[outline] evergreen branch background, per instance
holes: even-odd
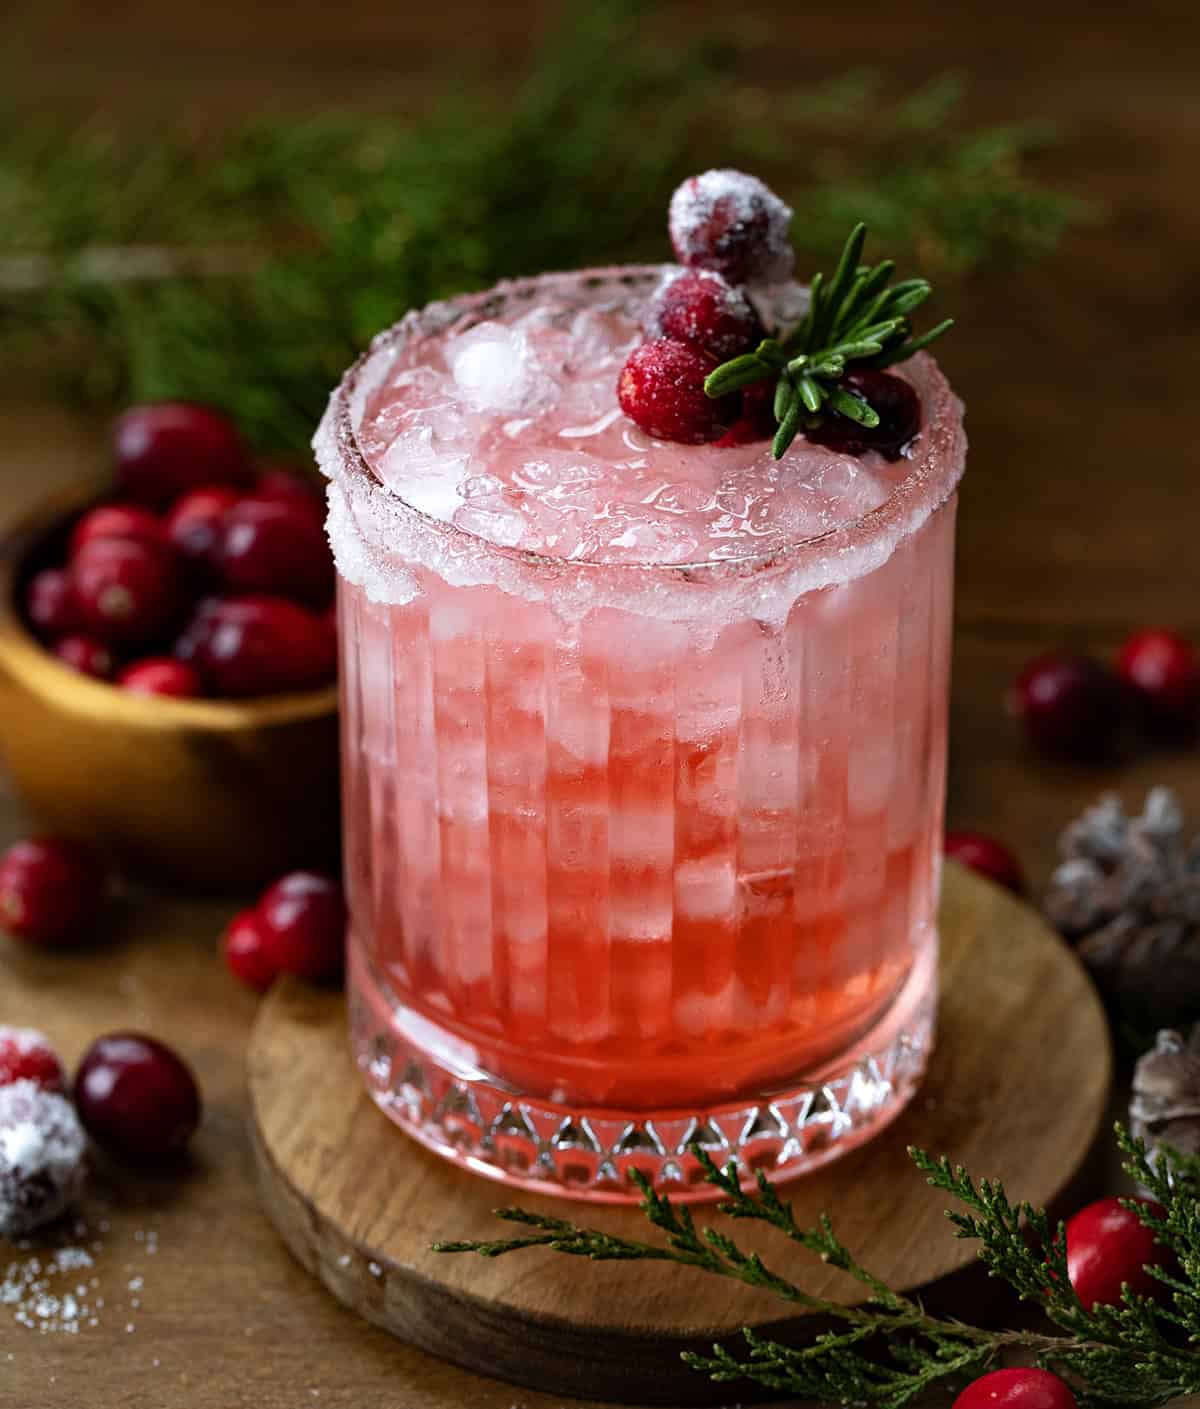
[[[344,110],[293,121],[259,122],[205,138],[149,122],[110,128],[93,119],[75,126],[11,107],[0,130],[0,363],[8,383],[35,378],[96,407],[178,395],[230,410],[260,447],[305,447],[332,384],[372,334],[412,305],[518,273],[640,258],[666,260],[665,204],[673,184],[697,167],[732,163],[763,171],[798,210],[793,236],[802,253],[827,257],[855,219],[867,219],[881,245],[943,274],[1042,255],[1090,211],[1084,203],[1039,181],[1029,163],[1053,135],[1036,121],[965,131],[957,115],[963,84],[948,74],[899,99],[868,69],[800,83],[792,92],[769,98],[745,82],[750,53],[720,34],[672,45],[643,42],[655,8],[634,0],[581,0],[514,94],[487,99],[483,84],[455,83],[437,109],[419,119]]]

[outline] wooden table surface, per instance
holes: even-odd
[[[1108,650],[1133,626],[1163,622],[1200,636],[1197,343],[1200,332],[1200,140],[1193,57],[1177,28],[1182,6],[1151,1],[1129,11],[1072,0],[1055,6],[915,3],[899,7],[868,0],[852,12],[808,14],[775,25],[764,82],[803,82],[803,74],[877,58],[907,83],[951,65],[970,75],[974,117],[1053,116],[1070,130],[1070,146],[1050,169],[1109,207],[1108,223],[1073,235],[1061,256],[1034,269],[990,277],[958,295],[960,323],[942,358],[969,407],[970,463],[962,501],[949,812],[952,824],[994,831],[1014,844],[1038,885],[1046,879],[1059,827],[1096,793],[1115,786],[1133,803],[1153,781],[1171,781],[1200,822],[1200,756],[1148,753],[1103,770],[1049,765],[1027,755],[1000,709],[1004,686],[1031,652],[1056,644]],[[191,1175],[182,1183],[114,1184],[89,1206],[90,1238],[104,1244],[88,1295],[106,1303],[77,1335],[36,1335],[0,1309],[0,1409],[216,1406],[427,1409],[453,1385],[478,1409],[554,1409],[561,1401],[468,1378],[357,1323],[292,1264],[257,1211],[244,1126],[243,1048],[255,1004],[227,980],[210,947],[230,907],[189,905],[142,897],[97,952],[38,960],[0,944],[0,1020],[12,1020],[10,974],[37,988],[36,1016],[48,1026],[85,1000],[98,1025],[158,1025],[193,1058],[210,1103]],[[64,4],[11,6],[36,58],[23,77],[32,96],[122,102],[134,86],[213,110],[265,110],[422,85],[422,70],[461,32],[494,44],[501,63],[519,62],[531,25],[554,6],[385,7],[349,0],[336,10],[305,0],[275,9],[263,0],[192,7]],[[0,505],[6,517],[46,490],[95,469],[102,457],[102,427],[52,405],[3,404]],[[22,816],[7,797],[0,808],[0,841],[20,834]],[[747,0],[739,9],[766,16],[769,6]],[[713,6],[677,4],[681,19]]]

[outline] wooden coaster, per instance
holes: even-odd
[[[578,1204],[506,1190],[436,1157],[397,1130],[370,1101],[351,1059],[341,998],[288,984],[275,990],[261,1008],[249,1051],[250,1083],[258,1170],[265,1208],[292,1252],[335,1296],[374,1324],[461,1366],[546,1391],[645,1403],[700,1403],[721,1395],[680,1363],[679,1351],[728,1341],[745,1325],[795,1341],[817,1325],[764,1292],[660,1263],[592,1264],[535,1249],[496,1260],[433,1254],[435,1240],[506,1237],[491,1210],[513,1202],[633,1238],[657,1238],[636,1209]],[[840,1235],[872,1270],[894,1286],[935,1301],[953,1287],[954,1311],[964,1314],[963,1282],[946,1281],[975,1263],[974,1246],[955,1239],[944,1218],[944,1197],[930,1190],[906,1157],[910,1143],[947,1154],[979,1176],[1002,1177],[1012,1198],[1053,1206],[1079,1174],[1103,1119],[1112,1072],[1105,1016],[1079,963],[1035,911],[957,867],[948,866],[941,916],[943,951],[939,1042],[925,1083],[905,1113],[875,1141],[786,1188],[802,1225],[828,1210]],[[859,1285],[763,1228],[737,1226],[737,1241],[816,1296],[850,1302],[861,1299]],[[693,1210],[700,1224],[720,1217],[704,1205]]]

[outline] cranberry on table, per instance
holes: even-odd
[[[19,1080],[0,1087],[0,1237],[14,1239],[26,1236],[65,1213],[79,1193],[83,1182],[86,1139],[78,1117],[67,1098],[30,1080]]]
[[[718,364],[714,358],[686,344],[663,338],[643,343],[631,352],[620,375],[617,391],[621,410],[648,434],[655,438],[694,445],[715,440],[736,420],[740,409],[738,397],[709,398],[704,391],[705,378]]]
[[[82,843],[59,839],[19,840],[0,857],[0,927],[21,939],[49,947],[78,936],[87,922],[97,914],[105,894],[106,878],[103,864],[93,849]]]
[[[29,582],[25,602],[27,620],[39,634],[48,638],[66,635],[79,627],[79,615],[70,573],[65,569],[49,568],[37,573]]]
[[[1049,1371],[1033,1367],[1015,1367],[992,1371],[976,1380],[960,1393],[954,1402],[953,1409],[1078,1409],[1077,1401],[1069,1386],[1058,1376]]]
[[[217,485],[198,488],[182,496],[167,513],[165,520],[165,535],[174,548],[191,561],[209,565],[219,539],[224,516],[242,497],[241,491],[225,486]]]
[[[268,941],[255,906],[241,912],[232,920],[222,936],[221,947],[227,968],[239,981],[258,992],[265,992],[279,975],[280,971],[268,951]]]
[[[233,421],[214,409],[186,402],[163,402],[130,408],[117,421],[114,429],[113,448],[118,485],[123,493],[140,503],[163,508],[188,491],[212,483],[248,484],[250,477],[250,459],[245,445]]]
[[[335,575],[332,556],[321,522],[312,510],[294,502],[248,496],[230,509],[223,518],[213,558],[224,585],[235,593],[265,593],[295,599],[315,608],[325,605],[334,593]]]
[[[165,631],[180,614],[187,599],[180,561],[174,551],[165,545],[117,538],[98,538],[84,544],[73,561],[73,577],[80,616],[86,630],[109,643],[133,647],[151,641]]]
[[[342,968],[347,915],[342,887],[334,878],[317,872],[297,871],[284,876],[265,892],[257,908],[258,921],[265,939],[266,955],[277,970],[315,982],[335,977]]]
[[[78,634],[71,634],[53,643],[51,649],[53,655],[64,664],[82,674],[101,680],[110,680],[115,668],[115,661],[111,651],[106,644],[91,637]]]
[[[0,1025],[0,1088],[20,1081],[29,1081],[46,1091],[60,1092],[65,1089],[66,1077],[60,1060],[46,1035],[36,1030],[5,1025]]]
[[[1120,696],[1113,679],[1099,663],[1086,656],[1053,652],[1037,657],[1023,669],[1007,696],[1008,710],[1020,720],[1032,744],[1048,755],[1080,760],[1102,759],[1112,744],[1121,721]]]
[[[165,1044],[137,1032],[109,1034],[96,1040],[85,1053],[75,1077],[74,1094],[79,1115],[89,1135],[105,1152],[132,1162],[158,1162],[177,1156],[185,1147],[199,1124],[202,1103],[195,1078],[185,1063]]]
[[[683,269],[664,278],[647,303],[644,318],[645,331],[650,338],[667,338],[686,343],[722,361],[751,349],[764,335],[758,315],[744,291],[731,285],[716,271],[701,269]]]
[[[1116,659],[1116,673],[1136,703],[1143,723],[1150,731],[1166,738],[1186,739],[1195,735],[1200,718],[1200,656],[1189,642],[1178,633],[1165,629],[1149,629],[1133,634],[1123,645]]]
[[[122,538],[159,544],[164,540],[163,522],[157,515],[142,507],[118,504],[98,506],[83,515],[72,532],[68,553],[73,558],[86,543],[101,538]]]
[[[150,657],[136,661],[125,667],[117,676],[117,683],[129,692],[179,698],[194,698],[204,694],[203,678],[194,666],[170,656]]]
[[[176,657],[195,662],[213,693],[231,697],[247,697],[311,689],[328,683],[336,677],[337,634],[325,617],[284,599],[265,596],[227,598],[204,601],[176,647]]]
[[[920,401],[913,387],[903,379],[888,372],[866,368],[849,370],[841,380],[841,385],[864,400],[879,416],[879,424],[872,428],[865,427],[844,416],[826,409],[822,424],[804,433],[809,441],[843,453],[856,454],[873,450],[890,460],[896,460],[921,429]]]
[[[1167,1267],[1173,1262],[1171,1251],[1156,1241],[1156,1234],[1142,1223],[1136,1212],[1122,1206],[1123,1201],[1117,1198],[1105,1198],[1086,1206],[1066,1224],[1066,1238],[1068,1274],[1072,1287],[1087,1310],[1099,1305],[1118,1306],[1122,1304],[1122,1285],[1126,1284],[1138,1295],[1162,1297],[1168,1289],[1145,1269],[1149,1266]],[[1161,1205],[1148,1199],[1131,1200],[1161,1217],[1166,1212]]]
[[[944,850],[946,855],[1020,896],[1027,894],[1027,886],[1020,862],[1009,848],[996,839],[985,834],[968,831],[948,831],[945,837]]]
[[[673,194],[669,207],[669,233],[676,257],[682,265],[715,270],[731,283],[777,282],[791,276],[794,255],[788,236],[793,211],[758,178],[734,169],[712,169],[684,181]]]

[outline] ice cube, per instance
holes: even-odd
[[[526,411],[545,402],[554,385],[532,349],[525,333],[496,322],[482,322],[447,342],[445,356],[459,392],[475,411],[511,412]]]

